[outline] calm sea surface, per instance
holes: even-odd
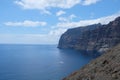
[[[79,69],[84,65],[86,64],[93,59],[94,59],[94,57],[83,54],[77,51],[71,50],[62,50],[58,49],[56,45],[0,45],[0,80],[60,80],[71,73],[72,72]]]

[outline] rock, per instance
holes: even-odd
[[[83,51],[84,52],[99,53],[103,53],[111,48],[115,46],[119,43],[120,43],[120,17],[117,18],[113,21],[106,25],[102,25],[98,24],[92,25],[86,27],[82,27],[70,29],[62,35],[59,41],[58,48],[70,48]]]
[[[107,51],[106,53],[96,59],[92,61],[88,64],[82,68],[80,70],[76,71],[74,75],[72,74],[62,80],[120,80],[120,44],[118,45],[112,49]]]
[[[96,28],[102,27],[101,26],[100,22],[99,24],[90,25],[85,27],[80,27],[69,29],[62,35],[59,41],[58,48],[74,48],[75,44],[76,44],[80,41],[78,41],[79,37],[81,37],[83,32],[85,31],[97,29]]]

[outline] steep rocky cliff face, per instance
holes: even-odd
[[[88,64],[79,70],[73,73],[67,77],[62,80],[120,80],[120,44],[118,45],[112,49],[107,51],[107,52],[98,58],[92,61]]]
[[[79,39],[82,35],[82,33],[89,30],[89,31],[92,30],[93,30],[97,28],[101,27],[101,26],[100,22],[99,24],[90,25],[85,27],[80,27],[69,29],[62,35],[59,41],[58,48],[74,48],[75,46],[79,41],[78,42]]]
[[[94,25],[94,27],[92,28],[87,29],[90,26],[86,27],[86,29],[76,28],[74,29],[70,29],[62,35],[59,41],[59,42],[58,48],[71,48],[83,51],[92,52],[97,52],[101,53],[106,51],[119,43],[120,43],[120,17],[117,18],[113,21],[106,25]]]

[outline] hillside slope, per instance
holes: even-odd
[[[69,76],[63,79],[64,80],[120,80],[120,44],[118,45],[112,49],[108,51],[104,54],[98,58],[92,61],[88,64],[79,70],[73,73]]]

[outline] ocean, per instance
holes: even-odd
[[[78,51],[67,49],[59,49],[58,50],[57,45],[21,45],[13,44],[15,45],[9,44],[1,44],[0,47],[0,80],[60,80],[67,76],[73,72],[80,69],[83,66],[89,62],[93,59],[95,58],[95,57],[80,53],[80,51]]]

